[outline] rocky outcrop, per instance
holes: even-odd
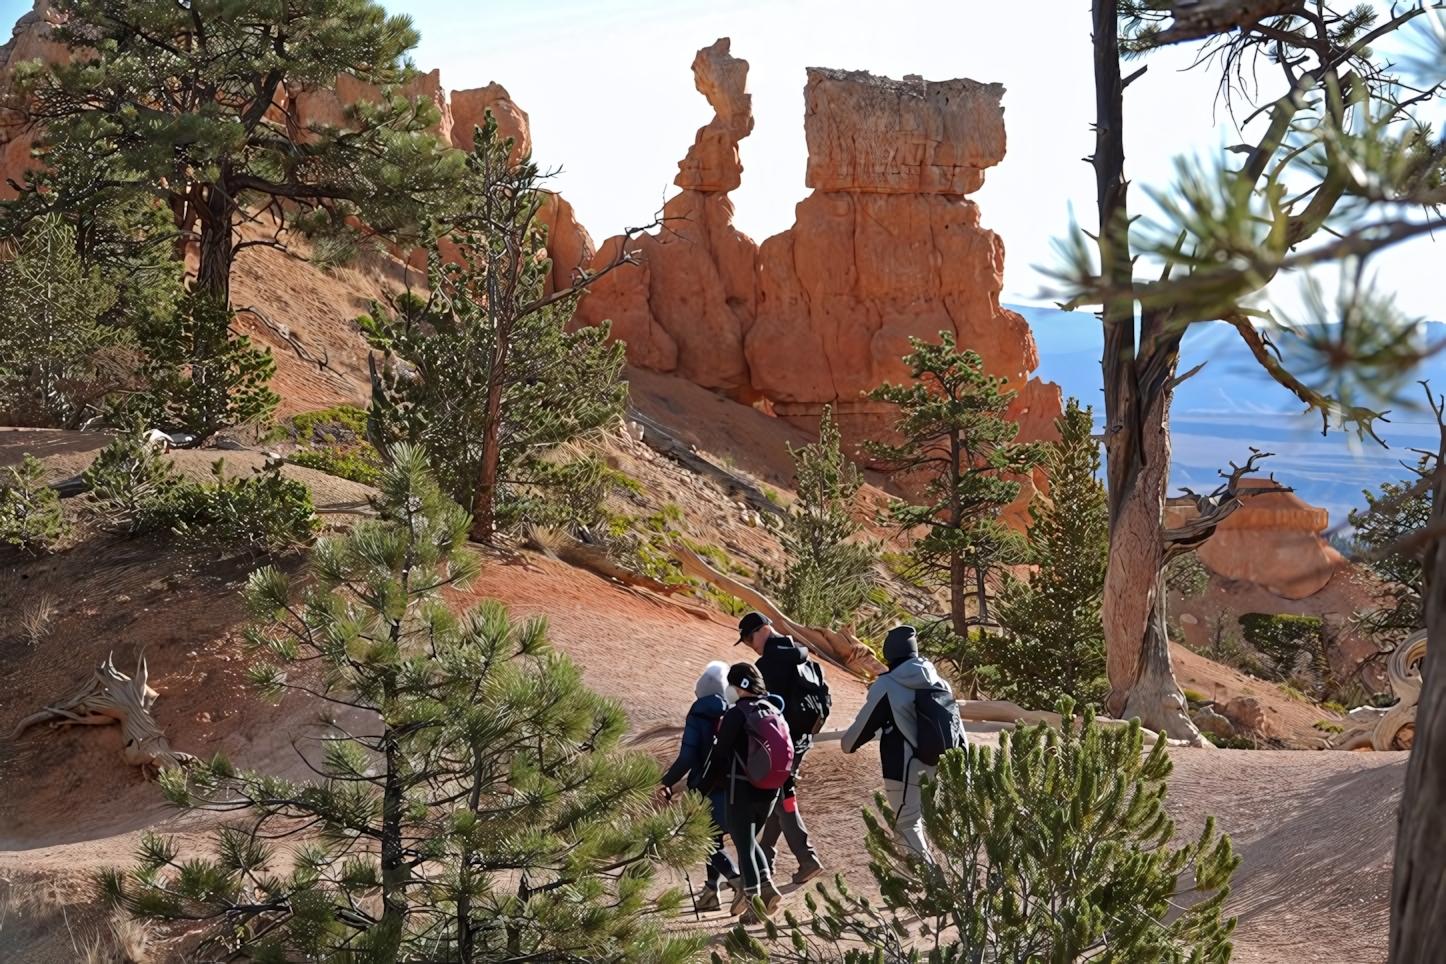
[[[1346,560],[1319,535],[1328,525],[1328,510],[1311,506],[1270,477],[1241,479],[1240,488],[1251,493],[1242,498],[1242,506],[1222,521],[1210,537],[1195,551],[1201,562],[1213,572],[1230,579],[1254,583],[1285,599],[1300,600],[1319,592]],[[1174,529],[1198,513],[1190,500],[1172,500],[1165,513],[1165,527]]]
[[[611,320],[614,336],[627,342],[630,362],[663,373],[675,373],[705,387],[721,390],[740,400],[751,402],[756,398],[743,343],[757,311],[756,244],[733,226],[734,207],[727,193],[740,185],[742,170],[737,144],[752,131],[751,97],[746,91],[747,61],[731,56],[729,39],[723,38],[698,53],[692,65],[696,86],[716,111],[711,123],[700,129],[674,181],[683,190],[665,204],[661,230],[630,241],[618,236],[603,243],[592,265],[597,269],[613,261],[624,242],[639,264],[620,267],[594,285],[579,306],[574,324],[589,325]]]
[[[963,79],[933,82],[910,76],[901,81],[861,73],[810,68],[805,89],[805,130],[809,151],[806,183],[814,192],[797,206],[795,226],[758,247],[734,229],[728,192],[740,185],[737,141],[752,128],[744,62],[732,57],[726,38],[699,52],[693,68],[699,89],[715,107],[715,120],[700,131],[675,183],[684,190],[664,210],[669,220],[659,234],[634,241],[640,265],[617,270],[596,284],[578,308],[577,324],[612,320],[616,335],[629,344],[629,361],[641,367],[678,374],[743,400],[767,399],[776,413],[811,431],[824,405],[832,405],[847,444],[888,435],[896,413],[861,396],[886,381],[903,381],[910,336],[934,340],[948,330],[1021,393],[1014,408],[1025,438],[1052,438],[1061,407],[1059,388],[1029,378],[1039,359],[1027,322],[999,305],[1005,251],[998,236],[981,226],[978,206],[964,196],[982,186],[984,171],[1004,158],[1003,87]],[[621,238],[604,243],[595,266],[616,255]]]

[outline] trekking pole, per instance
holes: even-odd
[[[685,868],[684,872],[685,880],[687,884],[689,894],[693,904],[695,916],[695,920],[701,922],[701,915],[697,907],[697,899],[692,887],[690,875]]]

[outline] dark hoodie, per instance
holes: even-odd
[[[882,731],[880,753],[884,778],[903,781],[908,758],[917,742],[917,725],[914,697],[915,690],[941,687],[953,693],[947,682],[941,679],[931,662],[912,655],[894,664],[870,686],[865,705],[840,741],[843,752],[851,753]]]

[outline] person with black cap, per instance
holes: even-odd
[[[771,914],[782,902],[782,895],[773,884],[769,868],[757,840],[757,835],[773,810],[779,794],[780,779],[769,789],[755,785],[749,775],[751,741],[757,737],[757,723],[750,724],[751,716],[766,719],[779,735],[783,752],[788,750],[787,728],[774,703],[770,702],[763,676],[753,664],[740,662],[732,665],[727,672],[727,697],[732,705],[723,716],[708,766],[697,783],[708,788],[720,784],[725,788],[725,827],[738,853],[742,887],[736,890],[729,911],[732,915],[745,914],[744,922],[755,922],[751,906],[753,897],[761,897],[766,912]]]
[[[780,793],[780,802],[763,828],[760,843],[770,870],[775,866],[777,842],[781,832],[799,866],[791,879],[800,886],[824,872],[813,846],[799,809],[796,791],[797,778],[804,756],[812,746],[812,734],[804,731],[795,712],[799,702],[800,669],[809,665],[807,649],[789,637],[775,634],[769,616],[751,611],[740,620],[738,644],[746,643],[759,657],[756,662],[769,693],[781,697],[784,702],[784,715],[789,721],[794,743],[794,771]],[[821,678],[822,670],[813,664]]]
[[[920,740],[915,695],[922,690],[942,691],[952,703],[952,690],[929,661],[919,656],[916,630],[910,626],[899,626],[888,632],[883,645],[883,655],[889,671],[878,677],[869,689],[865,704],[840,741],[843,753],[852,753],[878,734],[886,798],[896,817],[894,831],[906,845],[924,859],[932,861],[924,825],[919,791],[920,777],[926,774],[932,779],[938,766],[925,763],[915,755]]]

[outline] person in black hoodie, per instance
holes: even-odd
[[[661,778],[664,795],[671,799],[673,785],[686,776],[688,789],[700,792],[709,800],[713,822],[719,828],[714,840],[715,849],[707,860],[707,878],[704,891],[695,904],[699,913],[720,910],[720,880],[726,880],[736,893],[742,889],[738,871],[723,845],[724,827],[726,823],[726,795],[724,787],[700,783],[713,751],[716,731],[729,706],[726,697],[728,665],[718,660],[709,663],[695,685],[696,700],[688,711],[678,756]]]
[[[883,646],[883,657],[890,671],[878,677],[870,687],[865,704],[840,741],[843,753],[852,753],[880,733],[880,753],[886,798],[896,817],[894,830],[907,846],[927,861],[932,861],[924,826],[919,787],[921,775],[934,777],[938,768],[919,761],[913,754],[919,740],[914,692],[923,689],[942,689],[952,694],[949,684],[940,678],[933,664],[919,656],[916,632],[912,626],[899,626],[887,633]]]
[[[791,880],[800,885],[822,874],[823,868],[812,845],[798,805],[796,790],[797,778],[804,757],[812,745],[812,734],[793,732],[794,771],[780,792],[780,802],[763,828],[760,844],[771,872],[775,864],[777,842],[781,832],[798,863],[798,868]],[[771,620],[761,613],[750,612],[739,622],[740,643],[746,643],[758,656],[756,663],[769,693],[783,698],[785,718],[791,718],[791,709],[795,704],[800,667],[808,660],[808,651],[790,638],[773,633]]]
[[[773,884],[769,868],[757,840],[757,835],[775,806],[780,791],[755,787],[746,776],[749,740],[742,703],[769,697],[762,675],[753,664],[741,662],[730,667],[726,678],[734,704],[723,717],[712,756],[698,784],[709,787],[722,783],[726,792],[725,827],[738,853],[743,887],[736,891],[730,910],[732,915],[745,914],[745,923],[752,920],[751,902],[755,895],[762,898],[766,912],[771,914],[782,901],[782,895]]]

